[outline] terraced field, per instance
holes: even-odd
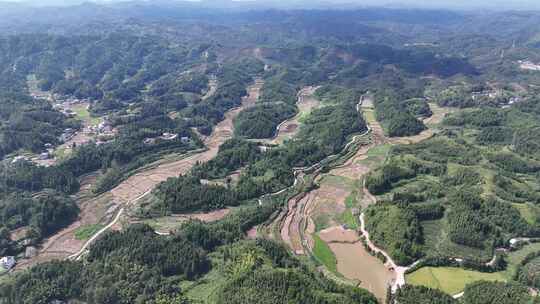
[[[333,168],[329,172],[315,176],[314,182],[318,185],[316,189],[300,195],[290,200],[287,213],[280,225],[281,237],[293,250],[297,254],[311,254],[331,272],[337,271],[338,275],[343,277],[353,284],[358,284],[374,293],[381,301],[385,298],[388,286],[404,283],[403,270],[400,269],[399,280],[393,263],[384,264],[365,249],[360,240],[360,235],[354,230],[359,227],[358,216],[363,209],[377,201],[363,186],[363,179],[366,174],[383,163],[391,146],[397,144],[410,144],[419,142],[433,136],[433,130],[429,129],[416,136],[401,138],[387,138],[382,127],[375,118],[370,97],[364,95],[360,108],[372,132],[364,137],[364,143],[359,145],[356,152],[342,164]],[[425,123],[434,127],[439,124],[447,112],[447,109],[434,106],[434,116]],[[326,242],[325,247],[320,241]]]

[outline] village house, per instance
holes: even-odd
[[[11,163],[14,164],[20,161],[25,161],[29,160],[28,157],[24,156],[17,156],[15,157],[14,157]]]
[[[68,141],[75,136],[75,130],[71,128],[66,128],[62,134],[61,133],[60,139],[62,142],[66,142]]]
[[[38,160],[46,160],[50,158],[50,156],[49,152],[44,152],[40,154],[38,158],[40,159]]]
[[[1,259],[0,260],[0,266],[5,270],[10,270],[15,266],[16,262],[14,257],[12,256],[7,256],[9,257],[4,257]]]
[[[161,139],[166,140],[173,140],[177,138],[178,136],[178,134],[174,134],[167,132],[166,132],[162,134]]]
[[[151,145],[155,143],[156,141],[156,139],[154,138],[145,138],[143,142],[143,143],[147,145]]]

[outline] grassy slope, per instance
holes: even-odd
[[[421,223],[424,230],[425,246],[427,255],[438,255],[436,254],[448,255],[467,258],[480,258],[484,260],[489,260],[493,256],[491,251],[488,247],[484,250],[457,244],[451,241],[444,228],[446,219],[445,218],[438,220],[424,221]]]
[[[424,267],[413,273],[406,276],[407,283],[414,285],[421,285],[438,289],[448,294],[453,295],[460,293],[466,285],[480,280],[497,281],[505,281],[505,277],[500,273],[481,273],[481,272],[465,270],[460,268],[444,267]]]
[[[529,204],[525,204],[513,203],[512,206],[518,210],[523,218],[524,219],[530,224],[534,224],[536,221],[536,215],[537,213],[535,209],[536,207]]]

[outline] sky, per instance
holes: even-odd
[[[402,8],[407,7],[440,8],[465,9],[481,9],[500,10],[509,9],[532,10],[540,10],[540,0],[319,0],[317,1],[337,4],[342,3],[348,3],[360,6],[385,6],[398,7]],[[302,6],[312,6],[315,1],[311,0],[236,0],[239,1],[248,1],[252,4],[257,3],[267,4],[271,2],[280,6],[286,3],[296,2]],[[9,2],[31,2],[43,5],[47,3],[61,4],[70,4],[84,2],[83,0],[12,0]],[[117,2],[126,0],[86,0],[94,2]],[[217,1],[215,0],[199,0],[202,1]],[[148,3],[152,0],[146,0]],[[217,0],[221,2],[225,0]]]

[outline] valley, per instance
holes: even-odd
[[[336,166],[326,173],[315,174],[314,183],[318,185],[317,189],[300,195],[289,201],[287,214],[282,222],[275,224],[281,227],[280,238],[290,246],[295,253],[301,255],[312,255],[328,269],[372,292],[383,302],[390,285],[394,291],[405,284],[405,268],[397,266],[387,254],[369,241],[369,233],[365,230],[362,210],[377,202],[376,198],[363,186],[365,175],[385,161],[386,155],[377,151],[382,148],[389,149],[388,144],[405,144],[416,143],[433,136],[433,129],[428,129],[417,136],[387,139],[378,121],[369,119],[373,112],[372,102],[368,96],[362,96],[358,109],[363,112],[371,132],[360,138],[360,146],[344,163]],[[429,126],[436,126],[450,110],[434,106],[436,114],[429,119]],[[334,261],[327,262],[321,255],[322,247],[327,246],[335,257]],[[382,262],[375,254],[382,251],[387,262]],[[322,240],[326,245],[319,244],[316,239]],[[361,238],[368,238],[364,242]]]
[[[87,198],[91,193],[84,194],[89,191],[95,179],[89,178],[83,184],[82,191],[78,193],[80,205],[82,210],[79,220],[45,241],[43,246],[32,259],[18,263],[17,268],[26,268],[36,264],[55,259],[63,258],[78,259],[95,240],[109,229],[119,230],[125,224],[129,224],[130,219],[124,210],[137,207],[137,202],[153,190],[155,186],[169,178],[187,173],[196,162],[205,162],[215,157],[221,144],[233,136],[232,121],[239,112],[254,105],[258,99],[260,89],[264,83],[258,78],[254,84],[248,87],[248,96],[243,98],[241,106],[231,110],[225,114],[225,119],[216,126],[212,134],[204,139],[206,150],[180,156],[178,160],[161,160],[147,166],[128,178],[110,191],[100,196]],[[87,225],[101,224],[107,224],[87,241],[78,240],[74,237],[77,229]],[[191,216],[187,215],[183,218],[176,218],[176,225]],[[221,211],[222,216],[227,213]]]

